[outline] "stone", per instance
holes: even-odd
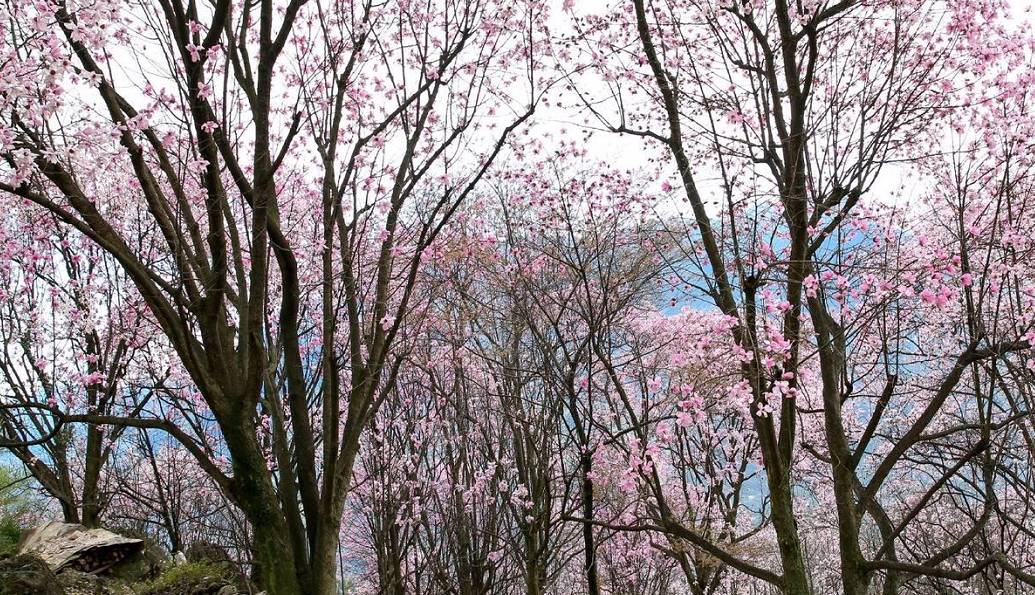
[[[186,559],[192,562],[207,562],[217,564],[232,564],[232,560],[226,548],[220,545],[206,541],[196,541],[189,546],[186,551]]]
[[[133,590],[129,586],[110,579],[93,574],[67,569],[57,574],[57,582],[63,590],[65,595],[134,595]]]
[[[127,582],[141,582],[155,579],[166,569],[173,566],[173,560],[167,550],[148,537],[141,537],[144,543],[140,555],[132,556],[116,564],[107,571],[112,576]]]
[[[46,562],[37,556],[26,554],[10,557],[0,560],[0,595],[23,595],[31,593],[37,595],[65,595],[57,582],[55,575]]]
[[[125,537],[103,529],[88,529],[81,525],[69,523],[51,522],[26,532],[19,546],[19,554],[33,554],[42,559],[55,573],[67,569],[77,570],[88,573],[100,573],[123,561],[138,556],[144,548],[143,540]]]

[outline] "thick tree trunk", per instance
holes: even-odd
[[[297,552],[291,539],[287,521],[281,509],[265,459],[255,439],[254,429],[246,422],[242,424],[222,424],[228,449],[231,453],[234,476],[234,489],[231,495],[244,514],[250,525],[253,533],[253,546],[262,588],[272,595],[308,595],[309,570],[305,564],[306,552]]]
[[[533,526],[528,528],[524,535],[525,557],[525,571],[526,595],[543,595],[546,572],[544,565],[541,540],[538,528]]]
[[[98,527],[102,506],[101,497],[99,492],[100,472],[102,465],[102,450],[103,426],[91,425],[87,427],[87,436],[82,498],[82,524],[89,528]]]
[[[316,549],[312,554],[311,574],[312,578],[312,595],[334,595],[337,585],[337,551],[339,538],[337,528],[338,524],[334,522],[335,530],[324,533],[317,541]],[[324,525],[329,526],[329,522]]]
[[[844,595],[867,595],[869,591],[869,586],[871,574],[865,565],[865,559],[859,547],[859,519],[856,513],[852,496],[852,486],[839,485],[851,479],[842,476],[847,475],[834,469],[837,506],[842,579]],[[844,489],[848,489],[848,493],[840,492]],[[834,458],[835,466],[839,461]]]
[[[282,524],[280,529],[275,529],[276,522],[264,527],[253,523],[254,545],[262,588],[269,594],[286,595],[308,595],[309,591],[304,586],[296,570],[294,560],[295,556],[287,536],[286,524]]]
[[[78,509],[73,502],[63,499],[59,500],[62,510],[63,522],[69,523],[80,524],[81,520]]]
[[[324,492],[320,505],[321,516],[315,542],[314,550],[311,554],[311,595],[335,595],[337,588],[337,559],[340,536],[341,519],[343,515],[348,486],[351,481],[352,471],[359,449],[359,432],[345,435],[342,449],[335,461],[334,469],[326,468],[323,473],[332,475],[325,479]]]
[[[784,582],[783,595],[811,595],[811,590],[806,569],[803,551],[793,511],[793,497],[787,477],[774,477],[775,474],[767,474],[772,503],[772,520],[777,537],[779,551],[783,570]]]

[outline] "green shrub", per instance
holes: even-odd
[[[226,565],[216,564],[208,562],[190,562],[169,568],[156,579],[152,581],[136,585],[134,589],[138,595],[189,595],[210,590],[215,591],[221,586],[234,584],[233,572]]]
[[[16,519],[5,515],[0,518],[0,556],[12,555],[16,553],[18,544],[20,540],[23,530]]]
[[[11,555],[15,554],[23,529],[22,521],[31,507],[31,484],[23,468],[10,464],[0,464],[0,556]]]

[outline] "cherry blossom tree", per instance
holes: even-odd
[[[903,516],[891,517],[881,501],[895,472],[918,473],[908,453],[920,446],[936,418],[968,391],[969,372],[997,366],[1030,349],[1024,314],[992,334],[969,304],[940,329],[971,329],[911,351],[928,310],[958,300],[973,305],[972,280],[985,274],[968,271],[966,249],[943,245],[932,255],[913,254],[914,232],[912,216],[927,217],[923,206],[900,218],[894,231],[871,222],[895,219],[875,195],[893,169],[927,168],[926,153],[941,151],[943,135],[954,128],[995,135],[997,124],[981,121],[979,106],[1019,91],[1009,75],[1029,54],[1024,35],[1005,26],[1005,7],[994,3],[953,5],[867,2],[710,4],[635,0],[609,13],[582,16],[575,42],[583,40],[589,69],[601,73],[608,83],[603,95],[579,94],[587,119],[612,132],[642,138],[667,153],[688,211],[687,223],[670,228],[684,249],[674,267],[687,302],[707,304],[729,319],[729,337],[742,352],[741,369],[766,482],[767,515],[776,537],[781,566],[773,570],[725,550],[675,520],[660,528],[712,550],[727,563],[790,594],[813,590],[796,507],[797,473],[802,447],[825,464],[829,502],[836,511],[841,587],[846,593],[865,593],[879,574],[890,593],[902,574],[961,580],[974,576],[996,560],[999,554],[956,565],[952,560],[981,528],[981,522],[947,541],[946,548],[911,561],[897,559],[895,543],[922,508],[989,447],[989,437],[979,438],[939,469],[928,492]],[[907,400],[910,414],[874,449],[889,401]],[[872,550],[861,539],[867,521],[883,528],[883,544]],[[899,384],[906,374],[922,376],[924,389]],[[992,486],[984,485],[985,502],[992,500]],[[989,233],[990,242],[1002,241],[1002,233]],[[999,213],[996,199],[982,204]]]
[[[544,9],[537,3],[218,2],[210,5],[174,0],[156,3],[13,2],[4,7],[3,152],[6,166],[2,190],[51,215],[96,243],[122,267],[206,404],[230,455],[230,469],[220,467],[194,439],[180,436],[200,464],[250,521],[261,583],[274,593],[330,593],[334,588],[338,528],[363,429],[394,382],[402,361],[393,347],[416,300],[413,285],[425,251],[534,107],[541,83],[536,75]],[[74,421],[174,429],[167,421],[91,414]]]
[[[151,338],[148,327],[139,325],[144,309],[111,259],[77,233],[54,223],[53,217],[27,219],[9,217],[4,232],[8,254],[3,270],[4,308],[0,321],[5,348],[0,356],[0,375],[7,390],[3,420],[6,437],[16,437],[18,444],[10,448],[49,495],[58,500],[65,520],[96,527],[114,489],[106,472],[123,429],[89,425],[81,430],[62,424],[52,410],[131,415],[143,408],[161,381],[162,371],[154,369],[146,350]]]

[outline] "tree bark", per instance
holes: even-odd
[[[594,516],[594,496],[593,483],[590,477],[592,470],[592,459],[589,453],[584,453],[581,460],[582,472],[582,502],[584,523],[582,528],[585,556],[585,569],[587,581],[588,595],[600,595],[600,592],[592,523]]]

